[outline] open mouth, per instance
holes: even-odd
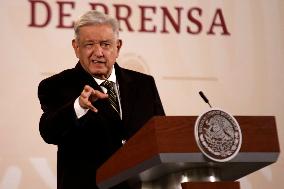
[[[105,62],[106,61],[95,60],[90,61],[95,64],[104,64]]]

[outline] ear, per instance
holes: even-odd
[[[122,41],[123,40],[119,39],[117,41],[117,57],[119,54],[120,50],[122,46]]]
[[[72,41],[72,45],[77,58],[79,58],[79,47],[78,40],[74,39]]]

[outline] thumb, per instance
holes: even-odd
[[[108,94],[106,94],[100,91],[95,92],[98,93],[96,95],[98,99],[103,99],[108,98]]]
[[[102,92],[97,90],[93,90],[91,95],[91,99],[94,99],[91,101],[95,101],[99,99],[104,99],[108,98],[108,94],[106,94]]]

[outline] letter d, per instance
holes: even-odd
[[[42,0],[29,0],[31,7],[31,23],[27,26],[34,27],[43,27],[47,26],[50,21],[51,17],[51,11],[50,7],[48,3]],[[42,8],[46,10],[46,15],[45,19],[44,19],[39,23],[40,22],[36,22],[36,8],[38,8],[41,4]]]

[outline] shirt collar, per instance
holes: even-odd
[[[107,80],[112,82],[116,83],[116,78],[115,69],[113,65],[111,75],[110,75],[108,79],[107,77]],[[104,80],[93,77],[99,86],[100,85],[102,85],[100,84],[106,80]]]

